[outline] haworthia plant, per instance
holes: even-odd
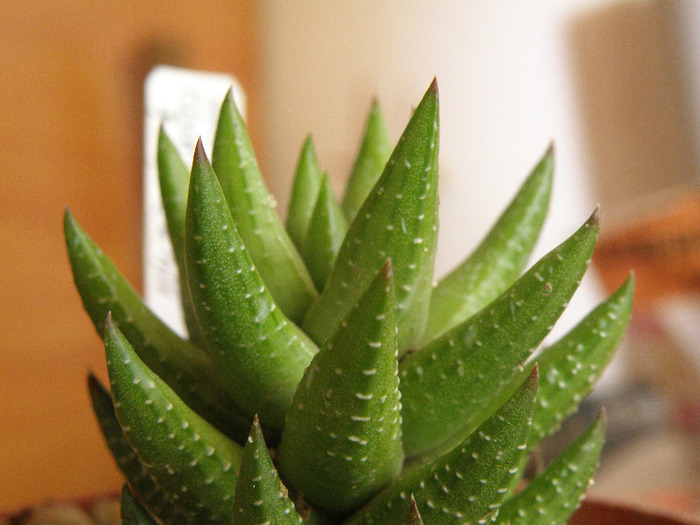
[[[222,106],[211,165],[200,142],[189,173],[164,133],[160,136],[161,189],[180,275],[191,340],[176,336],[148,309],[111,262],[66,211],[65,235],[76,286],[106,348],[111,390],[89,378],[90,392],[101,430],[128,483],[123,505],[124,523],[306,523],[310,525],[403,524],[564,523],[580,502],[598,460],[603,437],[603,423],[597,422],[522,491],[517,492],[528,459],[542,438],[553,434],[599,378],[630,318],[633,283],[631,278],[558,342],[539,348],[576,289],[589,262],[598,232],[598,209],[572,236],[522,274],[546,212],[552,181],[554,151],[550,147],[476,251],[433,288],[432,282],[437,226],[438,90],[434,82],[416,108],[392,154],[377,105],[373,106],[350,182],[340,205],[320,168],[309,138],[302,149],[285,231],[265,188],[246,131],[229,95]]]

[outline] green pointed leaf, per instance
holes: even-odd
[[[265,523],[273,523],[277,525],[292,524],[301,524],[302,521],[279,478],[266,445],[259,423],[256,417],[245,446],[234,498],[235,512],[233,518],[233,525],[257,525]]]
[[[85,309],[89,315],[100,337],[104,337],[104,321],[110,311],[114,321],[132,344],[142,360],[197,412],[230,436],[243,442],[246,438],[250,421],[244,418],[222,386],[210,360],[201,349],[172,332],[143,302],[141,298],[120,273],[114,264],[100,249],[77,223],[70,212],[65,210],[64,225],[67,248],[74,279]]]
[[[510,480],[516,474],[525,447],[534,400],[537,388],[537,374],[536,369],[511,399],[460,445],[431,463],[409,471],[396,482],[385,489],[347,521],[347,525],[385,525],[406,523],[403,510],[412,492],[426,523],[439,523],[444,525],[472,523],[485,523],[492,520],[506,495]]]
[[[190,173],[173,143],[161,125],[159,132],[157,155],[157,162],[161,195],[166,222],[175,260],[178,270],[180,294],[184,317],[190,340],[199,346],[203,346],[204,342],[195,315],[187,285],[184,255],[184,236],[186,204]]]
[[[309,134],[304,142],[296,170],[290,198],[286,227],[288,233],[299,252],[303,254],[308,230],[315,204],[318,199],[318,195],[321,185],[322,174],[319,167],[313,144],[312,138]]]
[[[159,525],[136,498],[131,491],[128,485],[124,484],[121,492],[120,505],[121,521],[122,525]]]
[[[230,90],[222,105],[215,137],[212,158],[212,165],[218,177],[227,203],[237,229],[270,292],[281,309],[293,322],[299,323],[310,305],[316,300],[317,292],[299,254],[284,228],[274,208],[274,200],[265,187],[244,123],[234,103]]]
[[[580,505],[596,471],[604,440],[604,417],[602,416],[577,439],[577,440],[566,448],[541,475],[537,476],[525,489],[508,499],[501,507],[496,523],[504,525],[545,525],[556,524],[565,525],[568,519]]]
[[[598,306],[567,334],[558,341],[543,350],[537,359],[542,379],[534,413],[531,434],[527,448],[532,449],[545,437],[550,435],[558,429],[564,419],[575,411],[583,397],[589,393],[611,359],[617,346],[623,335],[631,316],[634,280],[631,275],[620,288]]]
[[[423,525],[423,521],[413,494],[411,494],[410,503],[410,508],[408,516],[405,522],[406,525]]]
[[[537,240],[547,211],[551,191],[553,171],[553,149],[550,147],[477,249],[462,263],[440,281],[432,292],[429,319],[423,341],[429,341],[465,320],[494,299],[522,273]]]
[[[124,435],[117,419],[110,394],[93,374],[88,375],[88,386],[94,412],[97,418],[99,426],[109,449],[125,479],[132,489],[150,510],[153,515],[165,522],[190,523],[189,517],[183,514],[158,486],[150,475],[148,467],[141,462],[131,444]]]
[[[232,219],[220,186],[200,142],[198,142],[192,171],[186,220],[186,257],[188,281],[198,319],[207,344],[208,351],[233,398],[251,417],[257,413],[263,423],[274,429],[281,429],[288,406],[305,369],[316,350],[315,346],[298,327],[288,320],[277,306],[253,263]]]
[[[393,147],[378,103],[375,101],[372,105],[365,127],[361,145],[350,174],[342,202],[342,209],[349,224],[353,221],[372,188],[379,178],[391,155]]]
[[[160,488],[198,523],[215,523],[233,515],[233,494],[242,455],[242,448],[217,430],[194,412],[155,374],[143,363],[117,327],[108,321],[105,336],[108,369],[116,413],[123,432],[136,451],[142,463],[149,465],[149,472]]]
[[[437,236],[437,161],[439,133],[437,84],[433,82],[415,111],[382,174],[352,224],[340,249],[328,281],[319,299],[306,314],[303,327],[318,344],[329,337],[388,258],[392,260],[396,285],[398,334],[397,338],[400,356],[420,340],[427,318]]]
[[[322,347],[311,363],[295,395],[285,424],[279,449],[279,465],[282,478],[291,486],[301,491],[312,505],[334,512],[347,512],[367,500],[400,473],[403,461],[395,334],[395,298],[390,264],[387,262],[353,310],[349,312],[338,330]]]
[[[303,251],[304,259],[318,291],[323,290],[340,247],[347,232],[347,223],[333,192],[328,176],[324,174],[322,179],[317,201],[314,207],[308,230],[305,247]]]
[[[597,209],[589,220],[567,240],[539,261],[496,300],[466,321],[403,360],[400,367],[404,440],[405,453],[410,456],[422,454],[449,440],[458,442],[467,435],[512,393],[512,381],[523,369],[525,362],[548,333],[567,305],[588,266],[598,233],[599,214]]]

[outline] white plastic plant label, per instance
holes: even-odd
[[[157,143],[160,123],[178,149],[187,166],[191,165],[192,157],[197,139],[201,136],[206,152],[210,155],[220,106],[228,89],[233,86],[234,99],[241,114],[245,116],[245,103],[243,91],[233,77],[219,73],[202,72],[168,66],[157,66],[147,76],[144,89],[144,243],[143,251],[144,281],[144,295],[146,303],[165,323],[182,336],[187,336],[180,300],[178,273],[168,236],[159,188],[157,165]]]

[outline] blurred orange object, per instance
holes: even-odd
[[[635,310],[647,309],[659,298],[680,292],[700,291],[700,189],[693,188],[650,197],[640,200],[624,212],[623,218],[614,221],[616,225],[602,232],[593,260],[607,289],[614,290],[626,277],[630,269],[634,269],[636,277]]]

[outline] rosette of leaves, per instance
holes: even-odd
[[[602,372],[629,321],[633,283],[629,279],[560,340],[543,348],[541,343],[569,302],[589,264],[599,228],[597,210],[567,239],[524,272],[546,214],[553,174],[553,150],[549,148],[477,249],[444,278],[432,284],[438,227],[438,169],[439,125],[437,84],[433,82],[415,109],[398,143],[392,148],[377,104],[372,108],[363,140],[343,197],[337,200],[307,138],[298,163],[286,225],[280,218],[264,185],[246,130],[230,94],[223,101],[211,161],[199,142],[189,170],[162,129],[159,140],[158,161],[165,214],[178,267],[190,339],[180,338],[158,319],[69,213],[65,214],[65,235],[74,278],[85,307],[105,343],[109,386],[90,376],[90,393],[102,432],[126,480],[123,498],[124,523],[268,523],[365,524],[564,523],[583,497],[598,462],[603,440],[602,416],[523,490],[517,490],[529,455],[571,414]]]

